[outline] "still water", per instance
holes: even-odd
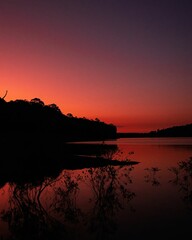
[[[57,178],[48,178],[36,185],[29,183],[19,185],[14,183],[7,183],[0,188],[0,239],[78,239],[82,238],[87,239],[139,239],[143,238],[156,239],[179,237],[184,237],[191,233],[192,219],[192,162],[189,157],[192,157],[192,138],[149,138],[133,138],[127,139],[126,138],[113,141],[106,141],[104,144],[116,144],[119,149],[118,153],[112,155],[113,158],[123,160],[128,159],[140,162],[136,165],[122,166],[109,166],[98,168],[87,168],[79,170],[63,170]],[[91,144],[103,144],[99,142],[88,143]]]

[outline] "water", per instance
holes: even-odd
[[[189,161],[192,156],[192,138],[163,138],[159,139],[137,138],[132,138],[128,139],[119,139],[116,141],[106,141],[105,144],[116,144],[120,150],[113,158],[134,160],[140,162],[135,165],[116,167],[112,166],[108,166],[100,168],[87,168],[80,170],[63,170],[61,174],[56,178],[47,178],[38,184],[34,185],[30,183],[21,184],[7,183],[1,187],[0,192],[1,199],[0,204],[1,219],[0,224],[0,236],[4,239],[77,239],[81,238],[88,239],[119,239],[123,238],[138,239],[144,238],[153,239],[168,237],[184,237],[191,233],[190,229],[192,222],[192,163]],[[104,144],[98,142],[88,144]],[[179,167],[179,162],[183,162]]]

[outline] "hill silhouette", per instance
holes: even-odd
[[[186,124],[188,125],[174,126],[172,127],[158,130],[149,132],[148,135],[152,137],[192,137],[192,124]]]
[[[43,101],[39,98],[35,98],[29,101],[25,100],[18,100],[6,102],[3,98],[0,98],[0,131],[6,136],[11,134],[12,138],[15,134],[18,137],[32,138],[55,137],[67,141],[95,140],[101,140],[112,139],[116,138],[116,126],[111,124],[107,124],[99,120],[100,119],[91,120],[84,118],[79,118],[75,117],[71,114],[64,115],[56,104],[45,105]]]
[[[192,137],[192,123],[190,124],[188,124],[179,126],[175,126],[168,128],[163,129],[159,129],[155,131],[151,131],[147,133],[117,133],[117,137],[119,138],[128,137]]]

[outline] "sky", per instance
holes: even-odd
[[[26,0],[0,0],[0,98],[8,91],[5,101],[20,99],[30,100],[36,97],[41,99],[46,104],[56,103],[64,114],[71,113],[75,116],[93,119],[98,118],[102,121],[116,125],[118,132],[144,132],[178,125],[187,124],[192,122],[192,25],[192,0]]]

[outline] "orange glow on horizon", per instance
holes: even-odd
[[[75,116],[93,119],[98,118],[102,121],[116,125],[119,131],[126,132],[144,132],[192,122],[192,113],[191,109],[192,97],[191,91],[192,87],[191,48],[191,25],[182,18],[179,27],[176,15],[181,13],[180,6],[176,11],[174,17],[168,12],[164,15],[166,21],[162,23],[161,11],[170,11],[161,2],[159,9],[152,5],[153,13],[143,5],[144,11],[138,12],[138,7],[133,3],[124,3],[125,6],[111,3],[110,7],[103,2],[98,13],[94,1],[84,6],[69,3],[68,7],[61,3],[60,8],[56,3],[51,3],[45,6],[26,1],[21,4],[8,3],[5,1],[0,9],[0,26],[1,30],[0,43],[0,50],[1,54],[0,61],[0,97],[4,94],[5,90],[9,90],[6,100],[39,98],[47,104],[55,103],[64,114],[71,113]],[[185,8],[185,16],[191,16],[191,12],[187,13]],[[132,9],[135,14],[126,14]]]

